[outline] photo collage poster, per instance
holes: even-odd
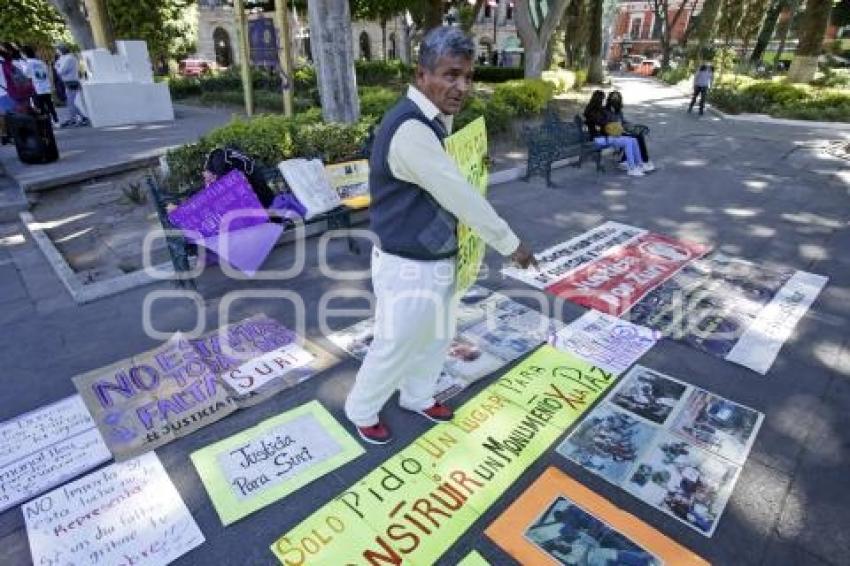
[[[645,367],[638,365],[629,371],[615,390],[593,410],[558,448],[557,452],[662,511],[682,521],[705,536],[712,536],[763,420],[764,414]]]
[[[634,516],[627,513],[555,467],[549,467],[486,529],[485,534],[520,564],[529,565],[600,565],[659,566],[663,565],[688,566],[708,566],[705,560]]]
[[[453,397],[472,383],[531,351],[542,343],[550,341],[551,337],[564,326],[561,322],[550,318],[503,295],[478,285],[473,285],[459,300],[457,315],[457,334],[450,345],[443,371],[438,380],[436,399],[441,402]],[[374,318],[368,318],[327,337],[330,341],[359,360],[363,360],[374,337]]]
[[[827,282],[827,277],[792,269],[772,268],[720,253],[715,253],[691,263],[667,281],[646,295],[623,317],[635,323],[656,329],[673,339],[683,342],[699,350],[744,366],[763,375],[767,372],[785,341]]]

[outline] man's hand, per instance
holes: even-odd
[[[530,247],[521,242],[517,248],[511,255],[511,260],[522,268],[525,269],[532,265],[536,269],[538,269],[538,263]]]

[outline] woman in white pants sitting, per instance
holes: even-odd
[[[644,176],[644,164],[642,160],[638,143],[635,138],[623,135],[623,125],[607,112],[604,107],[605,93],[597,89],[592,95],[584,111],[585,122],[591,137],[598,148],[613,147],[622,149],[626,157],[627,174],[631,176]]]

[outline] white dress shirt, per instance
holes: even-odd
[[[521,242],[508,225],[478,191],[468,183],[453,160],[446,152],[434,132],[419,120],[410,119],[399,126],[390,143],[388,155],[388,164],[393,175],[400,180],[415,184],[430,193],[441,207],[452,214],[461,222],[469,226],[488,244],[504,256],[512,254]],[[429,120],[439,117],[450,134],[452,125],[452,117],[440,114],[438,108],[417,88],[410,86],[407,95],[420,109]]]

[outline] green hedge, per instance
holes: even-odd
[[[767,113],[773,117],[823,121],[850,121],[850,92],[838,90],[806,87],[779,81],[754,81],[747,83],[729,82],[722,83],[709,91],[709,101],[723,111],[731,114],[746,113]]]
[[[217,146],[233,146],[240,149],[263,165],[272,166],[282,160],[297,157],[319,158],[326,162],[336,162],[352,159],[360,152],[372,120],[363,120],[353,125],[329,124],[321,122],[321,114],[317,108],[290,118],[279,115],[261,115],[248,119],[238,119],[201,137],[198,142],[168,151],[166,158],[169,170],[167,182],[170,191],[182,192],[201,183],[201,171],[206,154]]]
[[[354,158],[361,150],[370,128],[398,98],[398,92],[387,88],[363,86],[360,90],[362,119],[355,125],[327,124],[321,121],[321,109],[314,107],[288,118],[278,114],[261,115],[248,119],[238,119],[209,133],[197,142],[169,151],[166,157],[169,169],[168,189],[175,192],[181,192],[201,184],[201,170],[206,153],[219,146],[232,146],[237,147],[264,165],[273,165],[282,160],[297,157],[317,157],[326,162],[338,162]],[[462,110],[455,118],[454,126],[457,130],[480,116],[484,115],[490,134],[506,131],[515,117],[526,117],[540,114],[552,97],[553,85],[543,80],[522,80],[508,82],[498,85],[491,96],[477,94],[467,99]],[[241,103],[241,93],[212,92],[203,94],[202,98],[221,100],[234,95],[233,103]],[[275,104],[279,104],[280,95],[274,92]]]
[[[499,83],[514,80],[520,80],[524,78],[524,69],[521,67],[504,67],[482,66],[475,66],[473,78],[477,82]]]

